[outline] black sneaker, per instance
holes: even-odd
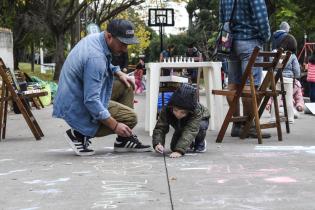
[[[258,138],[258,135],[255,127],[250,127],[250,129],[249,130],[246,138]],[[266,132],[261,131],[261,136],[263,139],[270,138],[271,138],[271,134]],[[245,127],[242,127],[240,131],[240,135],[243,131],[243,128]]]
[[[91,142],[88,137],[84,137],[81,139],[77,138],[74,133],[73,129],[69,129],[68,131],[67,129],[65,136],[67,141],[76,154],[76,155],[83,156],[89,156],[95,154],[95,151],[91,149],[88,148],[91,143]]]
[[[258,135],[255,127],[251,127],[248,133],[248,138],[258,138]],[[271,134],[266,132],[261,131],[261,136],[263,139],[270,138],[271,138]]]
[[[204,139],[203,143],[195,145],[194,148],[194,152],[198,153],[202,153],[206,152],[207,148],[206,149],[207,144],[205,140]]]
[[[231,137],[239,137],[240,136],[241,128],[241,124],[239,123],[233,123],[231,131]]]
[[[150,145],[143,145],[138,139],[136,135],[132,135],[129,137],[124,137],[118,136],[114,144],[114,151],[117,152],[147,152],[151,151],[151,149]]]

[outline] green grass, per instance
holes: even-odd
[[[41,73],[40,70],[40,65],[35,64],[34,67],[34,72],[31,71],[31,63],[21,63],[20,61],[19,66],[20,70],[26,73],[30,76],[36,76],[40,78],[41,80],[48,81],[52,81],[53,79],[53,71],[45,71],[48,73]]]

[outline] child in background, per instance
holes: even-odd
[[[304,100],[302,92],[302,86],[298,80],[296,78],[294,81],[293,94],[293,98],[294,114],[294,118],[298,118],[298,112],[300,112],[304,111]],[[273,98],[271,97],[266,106],[266,110],[270,111],[271,109],[271,105],[273,101]],[[280,102],[279,106],[280,106],[280,112],[284,112],[283,111],[281,108],[283,105],[282,99]]]
[[[309,88],[310,102],[315,102],[315,52],[314,50],[311,56],[310,56],[308,61],[308,65],[307,70],[308,68],[307,78],[308,83],[309,81]]]
[[[294,82],[293,93],[293,104],[295,109],[295,115],[296,119],[298,115],[296,112],[300,112],[304,111],[304,100],[302,92],[302,87],[301,83],[297,80],[295,78]]]
[[[135,79],[135,91],[137,94],[142,93],[144,88],[143,87],[142,82],[143,74],[145,66],[144,61],[141,57],[139,61],[139,62],[136,67],[136,69],[134,73]]]
[[[296,40],[293,35],[289,34],[287,34],[281,41],[279,47],[283,48],[286,51],[291,51],[292,53],[282,73],[283,75],[284,85],[284,89],[286,92],[285,98],[287,106],[288,116],[288,120],[290,123],[294,123],[294,116],[293,91],[294,85],[293,83],[295,79],[300,78],[300,66],[297,58],[295,52],[296,54],[297,48],[297,44]],[[275,122],[275,116],[274,107],[271,111],[271,122]],[[280,82],[278,82],[277,84],[277,88],[279,91],[280,87]],[[280,97],[278,97],[279,101]],[[280,100],[279,103],[280,105]]]
[[[153,137],[152,144],[155,151],[162,154],[164,153],[165,137],[169,130],[170,124],[174,129],[175,131],[172,138],[170,146],[172,152],[170,155],[171,158],[178,158],[185,154],[188,149],[192,149],[196,152],[206,152],[206,142],[205,140],[206,132],[208,128],[210,115],[207,109],[197,101],[197,91],[192,85],[184,84],[175,91],[166,107],[163,108],[159,116],[159,118],[153,132]]]

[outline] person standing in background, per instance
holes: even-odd
[[[232,91],[237,89],[241,83],[241,79],[253,50],[257,46],[261,48],[269,39],[271,34],[270,29],[266,5],[264,0],[220,0],[219,17],[220,23],[224,25],[224,28],[228,28],[233,34],[233,42],[232,53],[228,61],[228,89]],[[262,77],[262,68],[257,68],[257,67],[252,70],[256,87],[260,86]],[[243,110],[244,116],[248,116],[252,108],[251,99],[243,98]],[[232,127],[231,136],[234,137],[239,137],[242,125],[241,123],[235,122]],[[257,134],[253,125],[249,132],[249,137],[257,138]],[[234,116],[239,116],[240,114],[239,105],[238,103]],[[269,138],[270,134],[261,133],[263,138]],[[234,97],[227,97],[228,102],[231,103]],[[248,81],[244,89],[250,90]],[[231,25],[229,22],[232,18]],[[258,60],[262,60],[262,58],[258,58]],[[235,13],[232,13],[233,9]]]

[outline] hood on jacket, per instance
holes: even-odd
[[[275,41],[279,43],[282,39],[283,38],[288,34],[286,31],[282,30],[277,30],[277,31],[273,33],[273,38],[274,36]]]
[[[174,93],[170,99],[168,106],[174,106],[193,112],[197,106],[197,90],[192,85],[186,84],[182,84]]]

